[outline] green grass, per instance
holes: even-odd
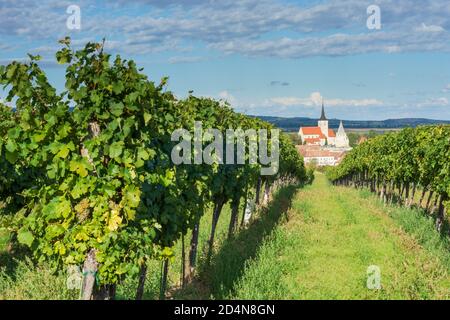
[[[69,300],[78,298],[78,293],[66,289],[66,276],[63,274],[56,274],[52,273],[50,267],[46,265],[37,266],[29,259],[25,257],[19,258],[12,258],[4,253],[0,254],[0,300],[10,299],[13,300]]]
[[[274,239],[273,232],[285,221],[287,213],[291,206],[291,201],[297,189],[293,186],[280,190],[275,196],[269,207],[264,209],[248,228],[241,230],[236,236],[231,239],[225,239],[212,258],[210,264],[203,264],[200,270],[197,281],[184,290],[180,290],[174,294],[174,298],[195,299],[228,299],[233,293],[235,284],[244,274],[248,268],[248,264],[260,255],[260,248],[266,244],[273,245]]]
[[[436,257],[440,259],[441,262],[447,269],[450,273],[450,239],[447,235],[436,232],[434,219],[426,214],[423,210],[416,209],[394,208],[391,207],[387,210],[390,217],[405,231],[413,236],[422,247],[431,253]],[[382,206],[380,202],[378,206]]]
[[[256,259],[249,263],[244,274],[235,284],[235,293],[229,297],[235,299],[392,299],[450,299],[449,270],[449,253],[446,240],[439,237],[428,220],[412,210],[400,209],[385,209],[374,197],[361,195],[359,191],[348,188],[338,188],[330,186],[323,175],[318,174],[314,185],[299,192],[294,200],[289,222],[279,227],[270,240],[263,244]],[[382,290],[368,290],[366,284],[367,279],[366,272],[369,265],[377,265],[381,268]]]
[[[230,208],[225,206],[219,221],[214,253],[209,264],[206,260],[206,251],[211,221],[210,211],[202,220],[200,229],[198,275],[185,289],[180,289],[181,257],[181,241],[176,244],[175,257],[169,266],[169,297],[176,299],[450,299],[450,243],[448,238],[440,236],[434,229],[433,220],[417,209],[404,209],[396,207],[386,207],[374,196],[365,190],[331,186],[323,175],[318,173],[313,185],[300,189],[293,187],[284,188],[277,193],[268,208],[261,211],[250,225],[231,238],[227,239]],[[7,235],[0,236],[0,299],[76,299],[79,293],[66,289],[66,274],[52,274],[47,265],[37,266],[19,252],[12,254],[6,244]],[[149,261],[144,299],[158,299],[161,262]],[[366,284],[367,278],[366,271],[371,264],[381,267],[382,290],[368,290]],[[137,282],[137,278],[127,278],[118,286],[117,299],[134,299]],[[186,247],[189,243],[190,235],[186,235]]]

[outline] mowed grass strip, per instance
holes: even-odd
[[[424,219],[410,210],[405,210],[384,208],[374,197],[356,189],[331,186],[322,174],[317,174],[314,184],[301,190],[296,196],[289,214],[289,222],[280,226],[261,248],[256,259],[248,263],[245,273],[235,285],[234,295],[229,298],[244,299],[405,299],[450,299],[449,264],[449,250],[432,228],[432,224],[412,223],[418,219]],[[367,268],[372,265],[378,266],[381,271],[382,290],[368,290],[367,285]],[[422,246],[421,239],[428,240]]]

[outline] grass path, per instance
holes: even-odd
[[[385,208],[366,192],[347,188],[331,186],[322,174],[317,174],[315,182],[297,193],[294,198],[287,223],[280,224],[260,248],[257,258],[248,263],[245,273],[236,283],[230,297],[240,299],[407,299],[450,299],[449,258],[448,247],[427,249],[420,240],[427,239],[429,233],[433,233],[432,224],[428,224],[430,230],[421,230],[422,237],[416,237],[410,233],[406,233],[395,218],[388,214],[389,209]],[[375,265],[381,269],[382,290],[368,290],[366,285],[367,277],[367,267]],[[407,227],[412,225],[407,221],[417,219],[410,209],[396,215]]]

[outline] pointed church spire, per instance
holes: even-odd
[[[326,115],[325,117],[324,105],[323,98],[322,100],[322,105],[321,118],[318,120],[322,121],[327,120]]]
[[[344,136],[344,135],[346,136],[345,130],[343,125],[343,121],[341,119],[340,124],[337,134],[340,135]]]

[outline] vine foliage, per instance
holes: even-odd
[[[0,141],[0,199],[8,205],[2,212],[2,221],[18,242],[29,247],[38,261],[50,261],[56,269],[86,263],[86,256],[93,257],[98,267],[96,278],[100,286],[117,284],[125,274],[137,274],[148,259],[168,259],[173,256],[172,247],[179,238],[197,225],[209,206],[222,206],[229,201],[238,202],[246,197],[259,178],[260,165],[173,165],[170,156],[174,144],[171,140],[172,131],[181,128],[194,128],[194,121],[202,121],[206,127],[217,128],[225,133],[226,129],[273,129],[271,125],[260,120],[237,113],[221,101],[191,96],[183,100],[177,99],[166,87],[167,79],[163,78],[159,84],[152,82],[133,61],[105,53],[103,44],[89,43],[80,50],[73,50],[69,37],[60,41],[63,48],[56,53],[57,62],[65,66],[65,89],[61,94],[50,84],[45,73],[39,66],[40,57],[29,55],[30,63],[13,62],[7,66],[0,66],[0,83],[8,92],[7,101],[15,104],[15,109],[0,105],[0,134],[5,138]],[[298,182],[306,181],[303,161],[288,138],[281,134],[279,171],[277,175],[266,180],[268,184],[280,179],[295,178]]]

